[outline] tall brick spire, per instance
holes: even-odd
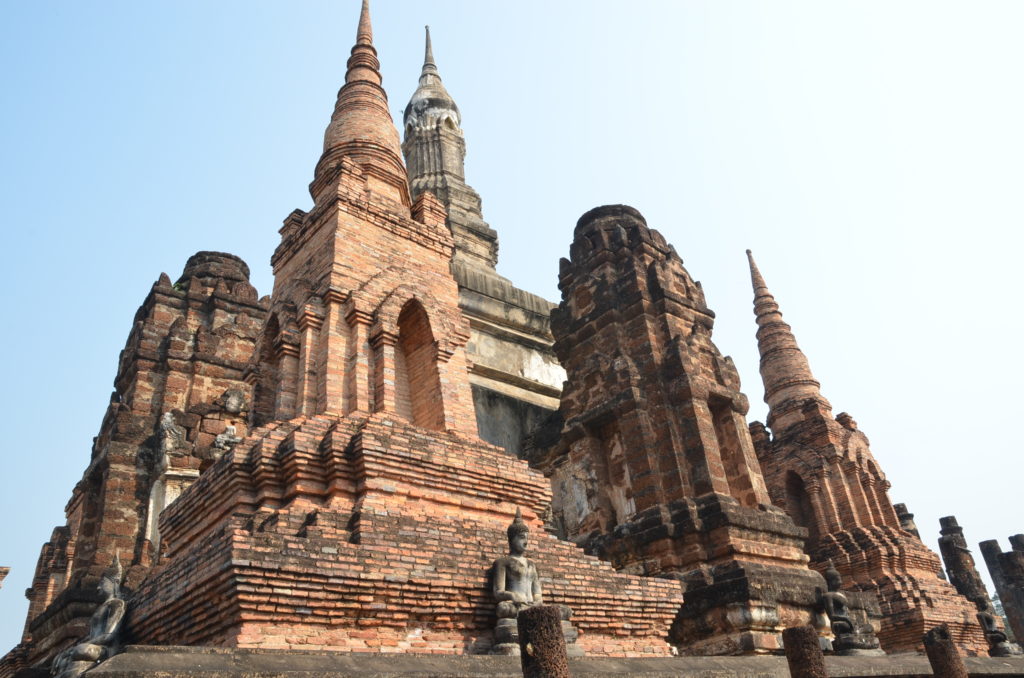
[[[923,632],[939,624],[947,623],[958,647],[972,655],[986,648],[980,625],[974,619],[973,605],[937,576],[940,560],[914,535],[904,529],[888,494],[890,485],[869,448],[869,441],[852,417],[845,412],[833,417],[830,403],[820,394],[819,385],[748,249],[763,380],[771,435],[759,423],[752,426],[755,449],[773,504],[784,508],[797,524],[808,529],[810,535],[805,547],[813,568],[822,571],[831,566],[840,572],[847,589],[876,594],[885,613],[878,636],[886,652],[919,651]]]
[[[408,177],[402,159],[399,137],[389,111],[387,95],[383,88],[379,62],[373,42],[368,0],[363,0],[355,44],[348,59],[345,84],[339,91],[333,115],[325,133],[323,154],[317,165],[311,191],[315,201],[323,187],[329,184],[339,166],[342,157],[347,156],[363,169],[371,179],[371,189],[409,207]]]
[[[820,392],[820,383],[814,378],[806,357],[799,347],[789,325],[784,321],[777,302],[769,290],[755,262],[751,251],[747,250],[754,296],[754,310],[758,327],[757,335],[760,358],[760,371],[765,390],[764,399],[770,408],[769,423],[793,405],[814,399],[830,411],[832,407]]]

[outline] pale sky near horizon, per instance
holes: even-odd
[[[467,180],[483,196],[485,217],[501,238],[499,271],[524,288],[557,301],[556,275],[578,215],[599,204],[631,203],[674,245],[718,316],[713,339],[736,362],[751,404],[750,421],[764,416],[745,249],[750,248],[836,412],[849,411],[872,441],[872,451],[892,484],[891,497],[914,511],[925,542],[935,548],[939,516],[957,514],[971,544],[1024,531],[1019,505],[1024,358],[1020,351],[1019,262],[1024,218],[1024,87],[1024,2],[613,1],[372,0],[375,39],[395,121],[415,87],[422,61],[423,24],[430,24],[440,75],[461,109],[468,150]],[[0,288],[4,293],[5,425],[0,564],[13,568],[0,591],[0,654],[20,638],[34,563],[86,466],[135,311],[162,270],[176,279],[189,255],[202,249],[234,252],[248,261],[260,294],[271,292],[270,260],[282,219],[293,209],[311,206],[307,189],[355,32],[359,1],[71,2],[0,3],[0,199],[5,219]]]

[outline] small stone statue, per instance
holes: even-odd
[[[162,415],[159,424],[159,432],[160,448],[164,455],[183,454],[178,450],[182,450],[187,447],[186,436],[185,430],[182,426],[178,425],[172,412],[168,411]]]
[[[529,528],[522,518],[521,511],[518,507],[513,521],[507,529],[509,554],[497,559],[493,564],[492,592],[497,603],[496,610],[497,622],[495,630],[495,642],[492,654],[519,655],[518,631],[516,617],[521,610],[544,603],[539,574],[533,562],[524,555],[529,543]],[[583,653],[575,644],[577,634],[568,620],[571,616],[571,609],[559,604],[562,620],[562,629],[570,656],[578,656]]]
[[[986,598],[978,598],[974,602],[978,610],[977,618],[982,627],[986,639],[989,645],[989,656],[996,657],[1019,656],[1023,653],[1017,644],[1009,642],[1007,634],[998,628],[996,622],[995,611]]]
[[[518,508],[514,520],[507,530],[510,555],[497,559],[494,564],[493,594],[498,603],[496,612],[499,618],[515,618],[521,609],[543,603],[540,580],[535,566],[524,554],[528,545],[529,529],[521,516],[521,512]]]
[[[121,596],[120,587],[123,571],[118,555],[115,555],[114,562],[101,579],[98,588],[104,600],[95,610],[90,620],[88,635],[77,644],[65,649],[56,656],[51,665],[50,674],[56,678],[76,678],[100,662],[117,653],[119,648],[120,632],[127,606]]]
[[[242,438],[236,435],[237,430],[234,425],[226,425],[224,432],[216,436],[213,447],[224,450],[228,450],[232,448],[237,444],[242,441]]]
[[[857,655],[881,655],[885,653],[880,649],[880,644],[871,627],[858,625],[851,616],[847,596],[841,592],[842,578],[831,562],[824,575],[829,591],[820,594],[820,602],[831,622],[831,629],[835,638],[832,644],[835,654],[844,656]]]

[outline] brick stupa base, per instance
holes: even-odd
[[[168,550],[136,594],[130,616],[130,643],[377,652],[478,654],[490,651],[495,620],[489,577],[491,563],[506,552],[506,528],[519,505],[532,529],[529,555],[541,573],[546,601],[571,606],[581,648],[589,656],[669,656],[668,631],[683,599],[678,582],[617,574],[609,565],[544,532],[539,518],[551,499],[547,480],[522,462],[485,443],[461,435],[422,430],[379,414],[368,418],[305,417],[259,429],[202,475],[161,517],[161,535]]]
[[[819,591],[825,587],[820,575],[807,567],[808,558],[801,549],[805,532],[775,507],[753,508],[742,506],[734,498],[712,493],[698,498],[673,502],[664,508],[648,509],[617,528],[599,547],[622,572],[673,577],[684,587],[684,601],[669,636],[682,655],[726,655],[782,653],[781,632],[792,626],[813,625],[827,636],[826,619],[817,613]]]
[[[946,624],[955,645],[967,656],[987,656],[988,646],[976,617],[976,607],[936,574],[941,567],[938,557],[919,540],[903,530],[884,526],[866,526],[831,534],[819,539],[812,553],[812,561],[825,566],[831,561],[843,577],[845,586],[855,590],[873,593],[877,596],[882,614],[881,628],[877,635],[886,652],[923,651],[922,639],[925,633],[936,626]]]

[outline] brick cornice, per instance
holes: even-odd
[[[351,326],[359,325],[370,326],[373,322],[373,313],[353,307],[346,313],[345,318],[346,322]]]
[[[350,292],[332,286],[327,289],[322,298],[325,304],[339,303],[345,303],[351,296]]]
[[[323,325],[324,319],[323,315],[312,309],[305,309],[298,319],[298,326],[300,330],[304,331],[308,329],[318,330]]]

